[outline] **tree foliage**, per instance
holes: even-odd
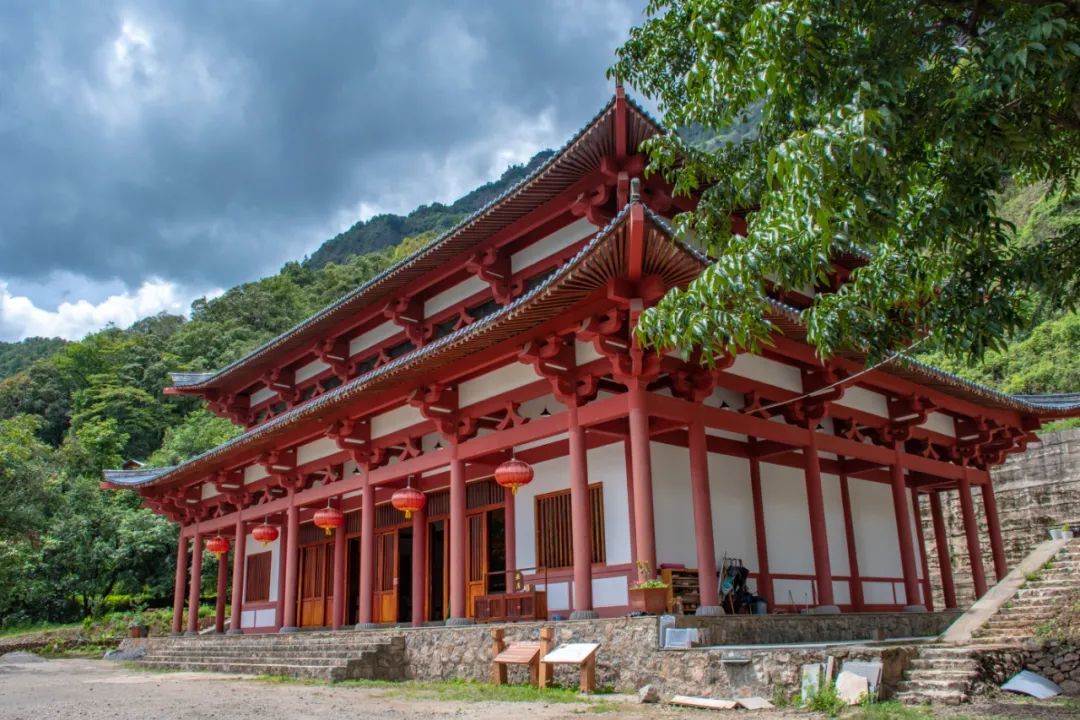
[[[15,343],[0,342],[0,380],[9,377],[31,365],[34,361],[51,355],[65,345],[65,341],[58,338],[31,337]]]
[[[693,235],[718,261],[686,290],[672,292],[643,318],[642,337],[656,345],[686,349],[697,344],[718,353],[757,346],[772,333],[763,299],[771,281],[790,289],[813,287],[818,291],[804,318],[810,340],[823,356],[856,345],[880,357],[914,342],[928,329],[950,355],[980,357],[1026,327],[1032,295],[1048,296],[1069,307],[1075,304],[1080,265],[1080,232],[1073,222],[1034,238],[1020,238],[997,201],[1008,184],[1044,184],[1061,203],[1073,203],[1080,148],[1080,7],[1074,3],[940,2],[835,3],[822,0],[652,0],[646,20],[618,52],[617,73],[658,102],[668,127],[695,129],[649,140],[650,170],[664,174],[680,193],[701,192],[697,209],[678,218],[678,229]],[[827,282],[831,259],[856,249],[869,252],[869,261],[838,289]],[[747,235],[731,233],[731,212],[747,213]]]

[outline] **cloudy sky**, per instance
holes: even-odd
[[[419,0],[298,3],[284,0],[144,2],[14,0],[0,7],[0,341],[54,335],[76,339],[111,322],[121,326],[162,310],[184,313],[193,298],[277,271],[286,260],[303,258],[335,233],[378,212],[406,212],[427,201],[450,201],[545,147],[557,147],[605,103],[613,89],[603,75],[629,26],[639,21],[644,0],[445,1]]]

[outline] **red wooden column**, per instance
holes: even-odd
[[[977,525],[971,492],[970,476],[970,470],[965,466],[963,475],[958,482],[958,487],[962,518],[964,524],[966,540],[976,600],[986,594],[987,588],[978,533]]]
[[[989,476],[981,489],[991,546],[995,576],[998,581],[1002,580],[1008,572],[1008,566],[1006,558],[995,495]]]
[[[228,585],[228,569],[227,554],[221,556],[218,560],[217,585],[216,590],[215,615],[215,632],[218,634],[224,634],[226,597]]]
[[[345,589],[347,550],[346,530],[344,526],[335,530],[333,560],[332,591],[333,595],[332,604],[332,626],[333,630],[339,630],[343,627],[345,620]],[[339,510],[341,505],[339,500]]]
[[[754,517],[757,559],[758,563],[757,584],[757,593],[766,599],[771,610],[774,604],[773,584],[769,569],[768,550],[763,497],[761,485],[760,462],[757,457],[750,457],[749,462],[750,478]],[[750,438],[751,448],[756,444],[757,440]]]
[[[289,489],[289,496],[290,503],[287,512],[287,530],[285,564],[285,586],[283,606],[283,624],[278,632],[285,633],[296,632],[297,628],[296,616],[297,608],[299,557],[299,508],[296,504],[295,495],[295,490]]]
[[[412,617],[412,626],[421,627],[425,620],[425,610],[427,563],[427,514],[425,509],[412,512],[412,558],[411,577],[412,587],[411,591]]]
[[[246,531],[245,524],[238,511],[234,535],[231,606],[231,616],[228,634],[242,634],[242,610],[246,553]]]
[[[921,565],[922,573],[921,583],[925,608],[929,611],[934,611],[932,590],[928,568],[928,562],[924,529],[918,491],[913,486],[910,491]]]
[[[654,517],[649,420],[645,404],[645,391],[641,386],[631,385],[628,394],[628,411],[633,487],[634,526],[637,561],[647,563],[652,573],[658,571],[655,544],[655,524]]]
[[[200,531],[196,531],[193,537],[193,542],[189,583],[188,614],[188,620],[187,635],[198,635],[199,621],[198,617],[200,600],[203,546],[203,535]]]
[[[285,570],[286,549],[288,542],[288,523],[283,523],[280,527],[281,533],[278,543],[278,581],[276,607],[276,624],[278,628],[282,627],[284,623],[285,579],[286,575]]]
[[[915,553],[911,527],[910,515],[907,503],[907,489],[902,457],[903,444],[899,440],[894,442],[895,462],[890,466],[891,480],[890,484],[892,495],[905,594],[906,610],[926,609],[919,601],[920,591],[915,559]]]
[[[828,611],[838,611],[834,601],[833,584],[829,554],[824,502],[820,471],[815,425],[812,420],[807,428],[809,441],[804,451],[805,475],[808,508],[810,517],[810,530],[817,588],[818,606]]]
[[[369,629],[374,627],[373,620],[374,553],[375,549],[375,492],[366,467],[361,466],[361,471],[365,476],[362,491],[359,599],[357,629]]]
[[[932,491],[930,495],[930,501],[935,543],[941,579],[944,602],[946,608],[953,609],[957,607],[957,603],[950,556],[949,541],[943,516],[940,491]]]
[[[593,610],[592,585],[591,507],[588,483],[587,450],[584,428],[579,425],[576,398],[571,398],[567,405],[571,509],[571,522],[574,588],[573,609],[569,619],[594,619],[599,615]]]
[[[845,536],[849,566],[849,589],[852,607],[854,611],[859,612],[864,609],[864,600],[862,582],[859,567],[855,533],[854,532],[852,508],[850,497],[849,479],[846,473],[840,473],[839,479],[842,507],[844,518]]]
[[[451,446],[450,479],[450,614],[446,621],[446,625],[460,625],[471,624],[466,607],[467,601],[466,557],[467,551],[467,513],[465,463],[458,456],[458,444],[455,438]]]
[[[504,491],[504,522],[507,583],[508,591],[513,589],[513,584],[517,568],[516,561],[516,495],[509,491]]]
[[[181,528],[178,538],[174,590],[174,597],[172,631],[172,635],[181,635],[183,631],[183,616],[186,574],[188,558],[188,539]]]
[[[719,600],[710,486],[709,481],[707,440],[703,421],[697,417],[689,425],[688,447],[697,559],[700,593],[700,603],[696,615],[724,615]]]

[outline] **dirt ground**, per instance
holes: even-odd
[[[601,698],[597,703],[564,704],[448,701],[410,698],[390,688],[277,683],[215,674],[146,672],[109,661],[73,659],[21,664],[0,664],[0,720],[107,720],[167,720],[192,719],[239,720],[275,718],[363,718],[400,720],[454,718],[498,720],[515,717],[546,719],[601,716],[616,718],[706,718],[728,714],[660,706],[642,706],[620,697]],[[947,711],[945,715],[952,718],[1037,718],[1044,720],[1067,718],[1080,720],[1080,705],[1031,705],[1006,699]],[[812,717],[803,712],[787,710],[771,712],[732,711],[759,720]],[[920,712],[865,715],[856,709],[847,717],[880,720],[928,717]]]

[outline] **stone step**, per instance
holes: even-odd
[[[140,664],[149,667],[159,669],[251,675],[263,675],[284,676],[297,679],[311,679],[335,681],[345,679],[346,675],[346,667],[342,665],[325,664],[315,665],[285,664],[246,662],[211,662],[140,660]]]
[[[925,659],[945,658],[946,659],[971,659],[971,649],[964,647],[943,646],[928,646],[924,647],[919,650],[918,657]]]
[[[905,690],[896,693],[895,699],[904,704],[913,705],[931,704],[958,705],[968,701],[967,693],[945,690]]]
[[[955,684],[959,689],[963,689],[979,675],[976,671],[968,670],[953,670],[949,671],[937,669],[926,669],[909,671],[904,681],[908,683],[908,687],[951,687]]]
[[[979,667],[978,662],[971,658],[937,658],[929,659],[921,657],[917,657],[911,661],[910,666],[912,670],[926,670],[930,669],[953,670],[964,670],[977,671]]]
[[[219,639],[184,642],[154,642],[154,646],[173,650],[230,648],[231,649],[242,648],[245,652],[249,651],[253,652],[279,648],[285,649],[294,648],[355,648],[359,649],[384,646],[393,643],[390,639],[367,640],[344,639],[296,642],[240,642]]]

